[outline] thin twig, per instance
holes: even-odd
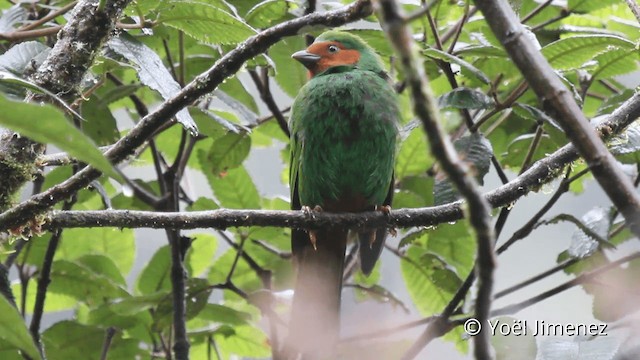
[[[566,290],[589,281],[601,274],[640,257],[640,252],[636,252],[586,273],[580,275],[575,278],[542,293],[524,301],[497,309],[492,312],[490,316],[498,316],[514,314],[526,308],[551,297]]]
[[[538,14],[547,7],[554,1],[552,0],[548,0],[545,2],[540,4],[535,8],[528,14],[523,17],[522,16],[521,23],[524,24],[532,18]]]
[[[108,353],[112,343],[113,337],[114,337],[116,333],[116,329],[113,327],[108,327],[106,331],[105,337],[101,354],[100,360],[107,360]]]
[[[35,300],[32,317],[29,329],[32,337],[37,345],[41,355],[44,353],[40,339],[40,329],[48,287],[51,281],[51,274],[54,257],[61,238],[63,230],[58,228],[52,235],[48,244],[40,271],[37,287]],[[64,210],[69,210],[75,202],[77,198],[73,197],[72,199],[66,202],[63,206]]]
[[[517,241],[526,237],[531,233],[540,219],[552,208],[562,195],[569,190],[569,185],[574,180],[570,180],[569,176],[572,168],[568,167],[565,173],[565,176],[558,188],[541,209],[524,225],[519,229],[502,245],[496,250],[497,254],[501,254]],[[582,171],[580,176],[586,173],[588,171]],[[577,176],[570,179],[577,179]]]
[[[268,76],[267,68],[263,68],[262,75],[259,75],[256,70],[250,70],[249,73],[260,94],[261,98],[273,115],[281,129],[287,137],[290,137],[290,133],[287,122],[276,103],[271,92],[269,84],[270,80]]]
[[[24,31],[31,30],[57,17],[66,13],[72,9],[77,3],[77,1],[73,1],[68,4],[56,10],[49,13],[45,16],[41,18],[30,23],[24,25],[17,29],[18,32],[22,32]]]
[[[572,258],[567,260],[566,260],[550,269],[547,270],[530,278],[496,293],[495,296],[496,299],[503,297],[525,287],[541,280],[547,278],[551,275],[559,271],[563,270],[576,263],[582,259],[576,258]]]

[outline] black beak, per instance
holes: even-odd
[[[298,61],[303,64],[306,68],[310,69],[310,68],[314,67],[321,58],[321,56],[314,54],[311,53],[305,50],[301,50],[292,54],[292,58]]]

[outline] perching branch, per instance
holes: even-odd
[[[359,0],[348,6],[321,14],[315,13],[278,24],[255,35],[240,44],[233,50],[226,54],[219,60],[206,72],[197,77],[173,97],[167,100],[157,109],[140,120],[136,126],[126,135],[117,142],[105,155],[114,163],[119,163],[145,142],[156,129],[171,119],[176,113],[202,96],[214,90],[222,81],[236,73],[246,61],[263,52],[270,46],[276,43],[280,38],[297,34],[302,28],[321,25],[328,26],[337,26],[363,18],[371,14],[371,8],[369,0]],[[44,212],[45,210],[86,186],[93,180],[100,176],[100,172],[90,167],[86,167],[74,176],[42,193],[38,194],[8,210],[0,215],[0,229],[8,229],[21,225],[37,214]]]
[[[439,113],[422,65],[414,56],[413,39],[406,26],[397,3],[392,0],[379,0],[379,17],[383,27],[400,58],[411,93],[414,112],[420,119],[427,135],[431,150],[450,180],[466,200],[469,208],[469,220],[476,233],[478,245],[477,268],[479,283],[476,305],[476,317],[482,324],[488,319],[492,300],[491,296],[493,283],[494,255],[494,232],[491,223],[491,212],[489,204],[481,194],[477,183],[466,164],[462,162],[442,126]],[[491,350],[489,332],[481,332],[474,339],[476,359],[490,359]],[[421,337],[402,357],[408,359],[414,358],[426,344],[422,340],[426,337]],[[432,333],[434,326],[446,328],[446,321],[438,319],[426,329],[426,333]],[[443,320],[451,314],[443,314]]]
[[[486,21],[511,58],[548,111],[558,122],[587,163],[595,178],[615,205],[622,213],[634,234],[640,235],[640,196],[596,133],[569,91],[554,71],[537,47],[525,34],[525,30],[518,20],[516,15],[505,0],[475,0],[476,5],[484,15]]]
[[[73,227],[167,228],[183,229],[210,228],[225,229],[229,227],[250,226],[268,226],[302,228],[316,228],[326,226],[357,227],[380,227],[391,226],[404,227],[436,225],[441,223],[459,220],[463,217],[462,200],[452,203],[431,207],[411,209],[393,210],[388,216],[379,212],[333,214],[327,212],[315,213],[313,219],[298,211],[238,210],[220,209],[216,210],[181,213],[120,210],[82,211],[54,211],[48,214],[46,228]],[[491,206],[495,208],[509,205],[530,192],[535,191],[561,174],[563,169],[579,157],[573,145],[568,144],[550,155],[536,162],[526,171],[506,184],[489,192],[484,195]],[[609,116],[596,130],[606,139],[621,132],[624,128],[640,117],[640,93],[634,95]]]

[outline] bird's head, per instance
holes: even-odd
[[[292,54],[292,57],[302,63],[309,71],[311,77],[318,75],[333,67],[340,66],[355,66],[360,69],[378,72],[383,70],[382,62],[380,58],[371,47],[366,44],[360,37],[349,33],[338,31],[327,31],[315,39],[314,43],[309,46],[306,50],[302,50]]]

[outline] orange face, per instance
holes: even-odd
[[[294,54],[294,57],[303,63],[309,70],[310,78],[320,73],[333,66],[348,65],[356,64],[360,58],[360,54],[357,50],[345,48],[341,43],[333,41],[324,41],[313,44],[307,48],[306,53],[310,55],[316,55],[316,59],[309,61],[305,61],[302,59],[295,56],[297,54],[306,52],[301,52]]]

